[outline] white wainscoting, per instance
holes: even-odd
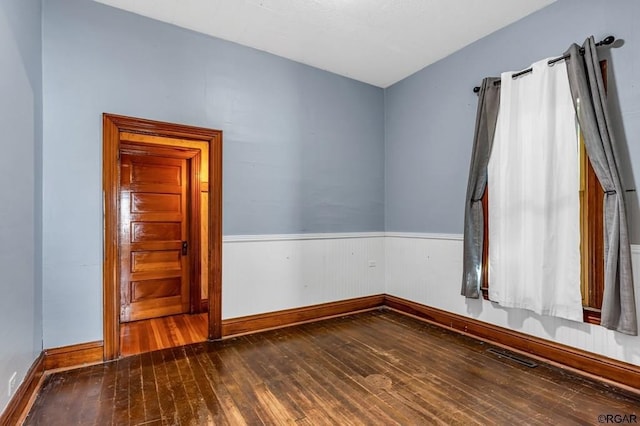
[[[422,304],[469,317],[531,335],[634,364],[640,366],[640,338],[611,331],[599,326],[574,322],[557,318],[540,316],[529,311],[518,309],[507,309],[485,300],[466,299],[460,295],[463,245],[462,235],[387,233],[385,239],[386,279],[386,293]],[[637,306],[640,307],[640,247],[632,245],[632,253],[636,300]]]
[[[466,299],[460,295],[462,268],[462,235],[402,233],[347,233],[343,234],[322,234],[238,236],[225,236],[223,242],[223,318],[225,319],[384,293],[535,336],[634,364],[640,366],[640,337],[633,337],[607,330],[602,327],[543,316],[524,310],[503,308],[485,300]],[[637,304],[640,308],[640,247],[632,246],[632,253]]]
[[[225,319],[268,312],[385,293],[385,262],[384,233],[367,233],[235,236],[225,236],[223,240],[223,261],[222,316]]]

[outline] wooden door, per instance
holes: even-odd
[[[184,158],[173,158],[162,155],[153,155],[154,148],[149,147],[145,153],[121,153],[120,169],[119,216],[120,261],[120,292],[121,296],[120,321],[124,322],[189,312],[190,265],[188,241],[189,229],[189,161]]]
[[[121,270],[120,257],[120,195],[121,157],[124,148],[131,153],[130,145],[157,145],[155,138],[174,139],[205,144],[207,160],[206,167],[208,179],[201,181],[204,175],[199,172],[201,151],[199,147],[179,145],[179,152],[195,148],[195,152],[186,153],[183,157],[190,162],[190,226],[192,230],[190,237],[191,271],[192,283],[199,283],[199,247],[200,223],[198,203],[201,183],[206,181],[207,195],[207,245],[204,250],[207,255],[207,299],[209,311],[208,339],[214,340],[222,338],[222,258],[222,132],[218,130],[103,113],[103,145],[102,158],[104,213],[103,313],[104,361],[118,358],[120,353]],[[190,296],[200,298],[200,288],[195,291],[192,286]],[[174,147],[173,142],[161,145]]]

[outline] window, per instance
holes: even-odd
[[[581,250],[581,286],[583,310],[583,322],[595,324],[600,324],[600,313],[604,288],[604,245],[603,212],[604,192],[600,183],[587,156],[584,142],[581,135],[580,140],[580,206]],[[482,199],[484,213],[484,240],[482,261],[483,267],[481,288],[484,299],[489,300],[488,294],[489,286],[488,273],[489,257],[488,204],[490,189],[488,185]],[[607,63],[604,59],[600,64],[606,89],[607,79]]]

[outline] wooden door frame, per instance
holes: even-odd
[[[189,246],[188,250],[189,256],[189,312],[193,314],[202,312],[201,305],[201,284],[200,257],[201,253],[200,223],[201,219],[200,208],[201,185],[200,174],[200,164],[201,150],[197,148],[168,146],[136,141],[120,140],[119,154],[128,154],[142,156],[159,156],[169,158],[179,158],[188,161],[188,178],[189,182],[188,197],[188,238]]]
[[[209,236],[208,251],[209,255],[208,270],[208,339],[213,340],[222,338],[221,315],[221,301],[222,279],[221,269],[222,253],[222,131],[178,124],[168,123],[104,113],[103,118],[103,195],[104,229],[103,292],[103,309],[104,361],[119,358],[120,346],[120,330],[119,309],[120,311],[118,228],[119,171],[120,133],[124,132],[171,138],[178,138],[209,143]]]

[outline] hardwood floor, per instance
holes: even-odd
[[[26,425],[112,425],[291,424],[402,424],[599,424],[599,415],[623,415],[640,417],[640,397],[544,364],[531,368],[488,352],[489,345],[388,310],[379,310],[214,342],[207,342],[147,353],[100,365],[53,374],[47,377],[26,421]]]
[[[125,357],[161,349],[171,348],[194,343],[204,342],[207,338],[208,313],[192,315],[176,315],[125,323],[121,323],[120,332],[121,356]]]

